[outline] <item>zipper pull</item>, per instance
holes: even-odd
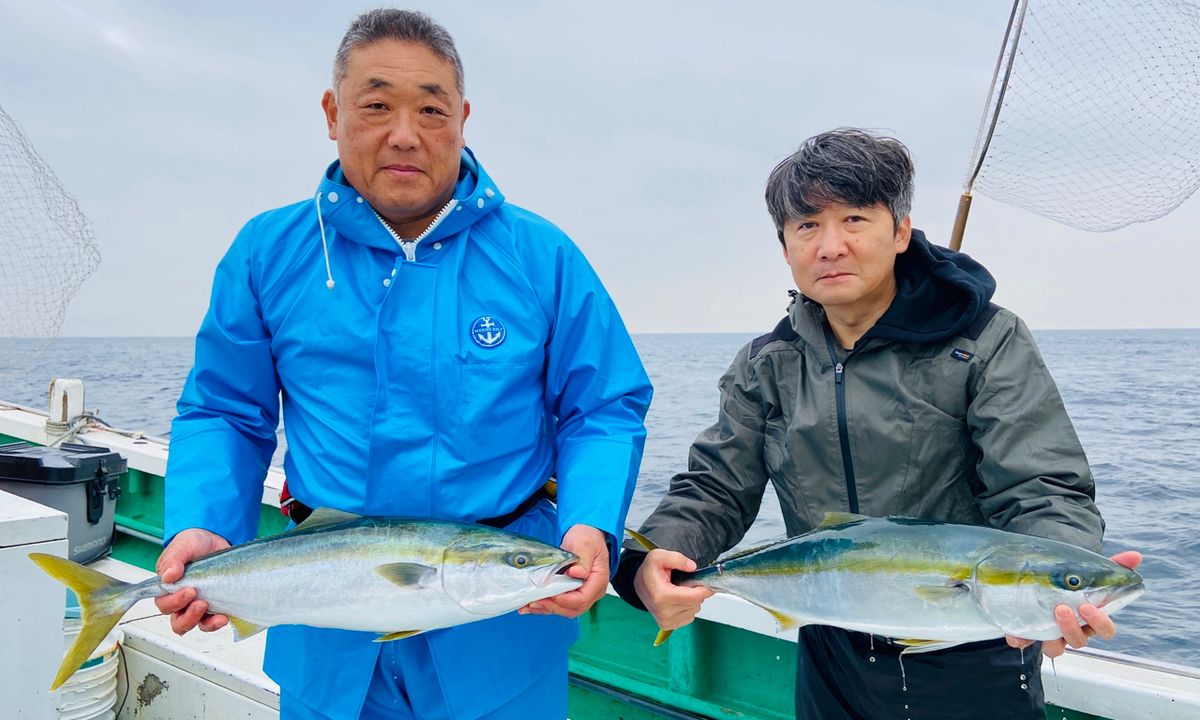
[[[415,262],[416,241],[401,241],[400,244],[408,262]]]
[[[835,376],[835,383],[840,385],[843,381],[844,366],[842,362],[836,363],[834,368]]]

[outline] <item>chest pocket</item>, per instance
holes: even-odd
[[[970,386],[973,366],[982,361],[967,349],[942,347],[912,359],[902,375],[906,393],[913,400],[913,417],[918,426],[964,424],[970,399]]]
[[[538,442],[544,426],[545,349],[545,321],[535,307],[524,306],[510,301],[481,303],[479,307],[465,307],[458,317],[457,352],[450,362],[452,370],[448,391],[450,403],[442,406],[447,422],[454,436],[453,445],[464,461],[475,463],[491,461],[528,449]]]
[[[508,362],[476,363],[457,363],[454,384],[455,401],[447,408],[449,424],[455,436],[454,445],[460,448],[464,460],[474,463],[491,461],[529,448],[534,445],[543,430],[544,418],[543,400],[544,368],[540,359]]]
[[[907,407],[912,423],[905,487],[901,501],[906,511],[918,516],[957,522],[974,522],[979,518],[975,498],[978,487],[976,468],[978,454],[974,447],[967,421],[973,364],[980,361],[967,350],[942,347],[927,355],[914,359],[905,372]]]

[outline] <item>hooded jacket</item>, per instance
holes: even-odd
[[[583,255],[564,233],[539,216],[509,204],[467,149],[452,200],[418,241],[402,245],[333,163],[322,179],[315,198],[262,214],[245,225],[216,271],[210,307],[197,336],[195,361],[177,408],[166,476],[165,537],[187,528],[205,528],[237,544],[255,536],[265,474],[273,452],[281,407],[288,446],[284,464],[291,494],[310,507],[328,507],[368,515],[476,520],[508,514],[555,474],[559,480],[558,508],[544,501],[509,528],[557,546],[568,528],[584,523],[619,539],[643,450],[650,384],[616,309]],[[518,694],[553,661],[561,661],[578,631],[571,620],[511,615],[425,634],[453,716],[474,717]],[[281,686],[331,717],[357,717],[380,649],[373,634],[285,625],[269,630],[265,669]]]
[[[699,435],[690,449],[688,471],[674,476],[668,492],[640,530],[658,546],[682,552],[703,567],[740,541],[758,513],[766,483],[774,484],[789,537],[814,529],[829,511],[913,517],[994,527],[1057,539],[1099,551],[1104,526],[1094,502],[1094,478],[1056,387],[1025,324],[1012,313],[989,302],[996,285],[988,272],[968,256],[937,247],[914,229],[908,250],[896,258],[897,295],[883,316],[849,351],[836,341],[820,305],[798,296],[777,328],[742,348],[721,380],[719,419]],[[627,602],[642,607],[633,589],[633,577],[645,553],[628,551],[613,583]]]

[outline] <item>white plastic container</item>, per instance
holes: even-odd
[[[57,707],[60,720],[112,720],[116,717],[113,711],[117,701],[117,681],[119,657],[119,644],[123,639],[123,632],[115,627],[104,639],[79,670],[64,683],[58,691]],[[81,620],[68,616],[64,621],[64,652],[74,641],[81,627]]]

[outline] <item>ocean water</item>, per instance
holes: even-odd
[[[1111,553],[1131,548],[1143,552],[1147,593],[1118,616],[1119,636],[1111,642],[1095,642],[1097,647],[1200,667],[1200,499],[1200,330],[1124,330],[1120,331],[1045,331],[1035,333],[1047,365],[1054,375],[1092,465],[1097,480],[1097,501],[1107,522],[1105,549]],[[0,400],[44,408],[49,380],[54,377],[78,377],[86,380],[86,405],[111,425],[166,436],[177,398],[191,363],[192,343],[188,338],[61,338],[41,349],[32,342],[0,339]],[[713,421],[717,408],[716,380],[751,334],[672,334],[634,336],[656,389],[648,422],[649,439],[629,521],[634,526],[651,512],[674,474],[685,467],[688,446],[697,433]],[[743,545],[782,536],[783,529],[777,502],[770,490],[759,517]]]

